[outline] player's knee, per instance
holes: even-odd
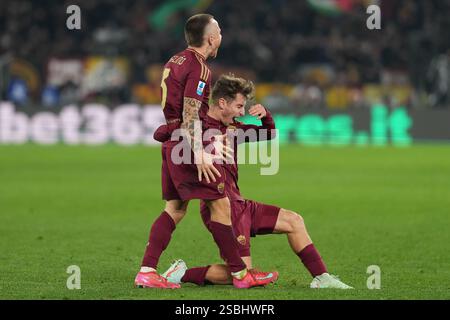
[[[166,210],[166,211],[171,217],[174,221],[176,225],[177,224],[183,219],[186,214],[187,211],[183,210],[175,210],[177,209],[171,210],[169,208],[169,211]]]
[[[187,211],[188,201],[174,200],[170,200],[166,202],[165,211],[171,216],[175,223],[176,224],[182,220],[186,214]]]
[[[230,203],[228,198],[227,197],[225,198],[209,201],[207,203],[212,215],[218,217],[222,217],[226,218],[231,216],[231,208]]]
[[[293,230],[296,230],[302,228],[303,230],[304,226],[304,221],[303,217],[299,214],[295,212],[290,210],[286,210],[287,212],[288,220],[290,225]]]

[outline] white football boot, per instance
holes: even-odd
[[[315,277],[312,281],[310,285],[310,288],[316,288],[320,289],[325,288],[346,289],[353,289],[353,287],[349,286],[342,282],[341,282],[337,276],[331,275],[327,273],[322,273],[324,274]]]
[[[182,259],[179,259],[174,261],[171,265],[162,275],[165,278],[170,282],[178,284],[182,283],[181,282],[181,280],[185,273],[188,268],[186,264]]]

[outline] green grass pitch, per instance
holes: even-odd
[[[206,286],[184,285],[181,290],[170,291],[132,288],[134,277],[139,267],[151,224],[163,207],[160,188],[160,147],[122,147],[110,145],[101,147],[24,145],[20,146],[0,146],[0,299],[450,299],[450,147],[445,145],[420,145],[406,148],[346,147],[304,147],[293,145],[280,147],[280,172],[273,176],[261,176],[256,165],[241,166],[240,175],[241,191],[245,197],[291,209],[302,214],[312,238],[331,272],[357,289],[349,291],[323,290],[309,290],[310,276],[291,251],[284,235],[268,235],[251,239],[254,264],[261,269],[276,269],[281,273],[277,285],[247,290],[238,290],[228,286]],[[190,267],[220,262],[217,250],[210,235],[203,226],[198,211],[198,201],[192,201],[186,218],[177,228],[170,244],[160,261],[160,272],[164,271],[173,258],[184,258]],[[367,290],[367,268],[370,264],[381,267],[381,290]],[[66,270],[71,264],[81,267],[81,290],[68,290]]]

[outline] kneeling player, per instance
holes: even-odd
[[[320,255],[311,240],[302,217],[293,211],[241,198],[237,182],[238,178],[237,152],[236,148],[239,141],[249,142],[266,138],[270,139],[274,137],[275,125],[269,112],[261,105],[252,106],[249,111],[250,115],[257,116],[262,122],[262,126],[246,125],[235,121],[235,117],[244,116],[245,98],[239,93],[235,93],[233,88],[248,81],[230,76],[221,76],[213,88],[211,105],[204,123],[204,129],[212,129],[219,130],[224,134],[232,128],[238,132],[233,136],[234,155],[235,159],[234,163],[225,165],[226,173],[225,191],[230,200],[233,230],[240,245],[239,252],[248,269],[252,270],[252,262],[250,252],[250,237],[266,234],[286,234],[290,247],[313,277],[310,288],[332,288],[349,289],[352,288],[328,273]],[[170,281],[175,283],[188,282],[202,285],[207,283],[216,284],[232,284],[232,279],[227,265],[219,264],[188,269],[183,260],[176,260],[163,275]],[[201,212],[204,223],[210,231],[211,213],[207,205],[202,200],[201,207]],[[260,277],[277,280],[278,272],[258,273]],[[254,130],[255,135],[246,135],[247,130]],[[239,134],[245,134],[244,139],[240,139]],[[259,134],[264,130],[268,130],[267,134]]]

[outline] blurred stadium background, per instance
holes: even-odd
[[[0,92],[3,103],[0,115],[4,131],[0,138],[3,143],[27,141],[50,143],[62,139],[71,142],[101,143],[111,140],[124,143],[152,143],[151,132],[162,120],[160,113],[154,106],[160,103],[160,86],[162,66],[172,54],[185,48],[183,26],[188,16],[205,10],[216,17],[223,29],[223,41],[218,58],[210,63],[214,78],[226,71],[250,78],[257,83],[257,100],[279,115],[278,124],[283,140],[289,139],[304,143],[385,144],[392,138],[393,143],[409,144],[414,140],[450,140],[449,118],[450,52],[448,39],[450,2],[435,0],[316,0],[294,1],[284,0],[252,1],[172,0],[166,1],[144,0],[121,2],[109,0],[79,1],[1,1],[0,10]],[[102,110],[85,110],[79,116],[74,109],[61,113],[68,106],[86,107],[93,104],[110,109],[125,105],[137,107],[120,112],[117,118],[123,129],[97,128],[101,133],[93,138],[67,137],[67,123],[83,123],[90,116],[110,119],[111,114]],[[12,106],[19,112],[35,115],[43,111],[59,114],[61,118],[55,119],[47,114],[39,119],[29,134],[20,131],[26,126],[22,117],[13,117]],[[66,8],[73,3],[79,5],[81,10],[81,30],[66,29]],[[381,7],[382,30],[368,30],[366,9],[372,3]],[[119,137],[114,136],[109,129],[118,133]]]
[[[447,143],[426,145],[421,142],[450,142],[450,40],[450,0],[227,0],[152,0],[116,1],[111,0],[61,1],[1,0],[0,5],[0,220],[0,299],[158,298],[167,299],[450,299],[449,266],[450,149]],[[258,166],[242,165],[240,176],[244,196],[301,212],[329,268],[358,290],[351,292],[311,292],[307,287],[310,278],[291,254],[284,237],[258,237],[253,246],[256,266],[280,270],[279,286],[240,293],[228,287],[187,287],[178,292],[135,291],[131,285],[142,257],[150,223],[161,212],[160,179],[160,151],[151,134],[163,120],[159,92],[162,66],[172,55],[185,47],[183,28],[186,18],[201,11],[213,14],[222,28],[223,40],[217,59],[209,62],[214,78],[227,71],[256,81],[258,101],[273,111],[280,134],[280,172],[274,176],[260,176]],[[160,262],[163,270],[173,258],[185,258],[190,266],[219,261],[211,238],[200,223],[196,201]],[[366,290],[366,268],[374,263],[382,269],[382,290]],[[75,263],[82,270],[82,290],[66,290],[66,268]],[[366,29],[366,7],[372,3],[381,6],[381,30]],[[74,4],[81,8],[81,30],[70,30],[66,28],[67,6]],[[88,149],[84,144],[101,146]]]

